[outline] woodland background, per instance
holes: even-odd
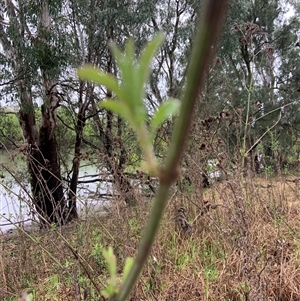
[[[202,1],[119,1],[75,0],[21,1],[5,0],[0,4],[0,147],[11,156],[12,161],[19,157],[26,161],[27,169],[21,174],[9,165],[1,164],[1,170],[10,173],[19,184],[30,182],[27,201],[43,225],[76,223],[75,231],[66,234],[70,259],[66,261],[59,256],[53,263],[48,255],[57,252],[57,244],[64,244],[64,240],[52,233],[34,240],[36,248],[28,248],[32,241],[21,230],[19,242],[10,242],[9,255],[2,255],[2,295],[8,300],[17,291],[29,286],[34,287],[42,300],[73,300],[74,296],[80,300],[93,300],[100,291],[91,279],[105,278],[105,269],[101,253],[107,243],[120,249],[120,261],[135,250],[148,210],[148,200],[153,197],[157,181],[144,172],[142,166],[143,158],[132,130],[124,120],[99,106],[104,99],[115,97],[109,90],[78,79],[76,69],[83,64],[91,64],[115,76],[119,75],[108,44],[112,41],[122,48],[129,37],[134,39],[137,53],[159,31],[165,32],[166,40],[155,58],[145,100],[150,118],[160,104],[170,97],[180,99],[185,85],[185,76],[197,18],[201,12]],[[296,236],[298,209],[293,202],[298,198],[298,174],[300,154],[299,126],[300,66],[300,1],[232,0],[214,60],[208,71],[205,89],[200,95],[190,135],[189,143],[182,162],[180,179],[173,188],[170,207],[167,211],[160,239],[169,241],[170,245],[157,246],[153,257],[135,293],[135,300],[175,300],[256,300],[299,300],[300,280],[297,269],[299,261],[299,244]],[[110,213],[110,218],[101,216],[84,224],[78,223],[78,190],[80,165],[88,163],[96,166],[101,171],[94,181],[112,183],[114,191],[113,195],[93,195],[94,200],[109,196],[115,206]],[[174,223],[173,210],[183,204],[191,215],[186,217],[194,228],[194,240],[184,241],[170,230],[169,223]],[[169,118],[157,131],[154,141],[155,155],[162,160],[166,155],[175,119]],[[82,251],[82,258],[73,258],[74,252],[69,250],[73,243]],[[12,269],[11,254],[15,254],[16,245],[21,245],[17,252],[22,252]],[[32,256],[40,253],[44,263],[30,264]],[[48,280],[53,288],[48,298],[43,286]],[[67,271],[63,276],[53,270],[52,266]],[[125,237],[128,244],[123,248],[119,237]],[[44,265],[44,276],[34,269]],[[189,281],[177,280],[185,274]],[[50,246],[45,254],[45,246]]]

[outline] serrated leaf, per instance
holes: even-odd
[[[150,129],[152,134],[154,134],[158,127],[169,117],[174,115],[179,111],[181,103],[178,99],[169,99],[160,105],[158,109],[155,113],[151,120],[150,125]]]
[[[123,274],[122,280],[124,281],[129,273],[134,262],[134,259],[130,257],[128,257],[125,262]]]
[[[101,70],[90,65],[86,65],[82,67],[80,67],[77,71],[78,77],[86,80],[91,81],[100,85],[102,85],[106,87],[114,93],[116,94],[119,99],[125,98],[121,90],[115,77],[110,74],[106,73],[103,73]]]

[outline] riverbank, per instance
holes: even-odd
[[[195,190],[192,195],[174,194],[165,213],[158,237],[141,279],[134,292],[131,300],[273,300],[300,300],[300,272],[298,268],[300,260],[299,235],[300,223],[300,206],[298,200],[299,182],[292,178],[276,178],[268,181],[264,179],[248,180],[242,183],[234,181],[218,183],[211,189],[206,190],[202,202]],[[46,232],[25,234],[21,232],[16,236],[6,241],[2,239],[0,254],[0,299],[7,301],[13,296],[28,287],[34,288],[36,300],[76,300],[81,296],[89,295],[91,300],[98,300],[108,276],[107,267],[102,253],[108,246],[112,246],[117,257],[120,278],[125,258],[135,256],[149,210],[149,204],[142,202],[139,206],[132,209],[120,206],[113,209],[108,216],[94,216],[87,220],[79,220],[62,229],[54,228]],[[192,227],[192,235],[186,237],[176,230],[174,220],[174,213],[179,206],[184,206],[187,211],[187,219]]]
[[[15,228],[14,225],[25,225],[28,227],[28,221],[34,220],[30,212],[35,211],[30,209],[32,206],[30,187],[28,181],[29,176],[27,172],[25,157],[16,150],[16,153],[12,152],[8,152],[4,150],[0,150],[0,232],[6,232]],[[79,174],[80,181],[81,180],[87,181],[87,183],[82,183],[78,185],[78,190],[77,201],[78,209],[83,219],[91,211],[98,211],[110,206],[105,199],[97,198],[99,200],[95,202],[95,195],[104,195],[111,192],[111,183],[107,182],[108,183],[103,182],[99,183],[95,182],[88,182],[91,180],[95,180],[95,175],[100,173],[97,166],[83,160],[81,166]]]

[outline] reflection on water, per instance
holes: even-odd
[[[31,196],[29,184],[24,179],[29,178],[26,175],[26,165],[25,161],[20,159],[15,162],[11,161],[7,153],[0,149],[0,163],[4,163],[10,170],[14,170],[18,174],[23,172],[22,176],[16,181],[0,164],[0,231],[4,232],[13,227],[14,224],[21,226],[32,221],[34,217],[30,212],[29,206],[31,203]],[[84,216],[91,212],[102,210],[110,204],[106,201],[100,200],[95,201],[94,194],[99,194],[112,193],[112,188],[110,183],[104,182],[95,182],[91,183],[78,185],[78,201],[77,201],[79,213]],[[79,174],[80,179],[86,181],[96,179],[93,177],[88,177],[88,175],[94,175],[100,172],[95,165],[91,165],[83,164]]]

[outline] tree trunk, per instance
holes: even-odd
[[[112,136],[112,131],[104,131],[101,121],[98,115],[95,115],[94,118],[100,138],[103,143],[104,149],[105,154],[107,159],[105,163],[107,168],[112,175],[116,184],[116,186],[120,193],[126,204],[131,205],[135,205],[137,202],[133,192],[133,188],[129,180],[124,173],[124,167],[126,160],[126,155],[125,148],[121,145],[119,149],[120,153],[118,157],[115,157],[112,151],[114,144],[114,140]],[[96,103],[92,100],[92,106],[94,111],[96,111],[97,107]],[[117,137],[121,141],[121,137]]]
[[[126,204],[133,205],[137,203],[137,201],[133,191],[133,188],[129,180],[124,173],[124,167],[127,159],[127,155],[122,139],[122,122],[120,117],[118,117],[117,126],[117,137],[113,138],[113,115],[111,111],[107,111],[106,118],[106,128],[104,132],[100,119],[97,115],[96,122],[100,137],[103,141],[104,147],[105,152],[108,159],[106,164],[113,177],[119,191]],[[113,68],[113,61],[112,54],[108,48],[107,59],[107,68],[106,72],[112,74]],[[108,41],[112,41],[114,37],[113,36],[113,28],[109,27],[107,30],[107,37]],[[106,99],[112,98],[112,94],[110,90],[106,90]],[[118,156],[115,156],[116,152],[119,152]],[[94,102],[94,109],[96,109]]]
[[[79,111],[77,115],[76,134],[74,155],[72,169],[72,176],[69,189],[68,198],[68,205],[71,218],[78,218],[77,207],[76,205],[77,189],[79,172],[81,159],[81,148],[83,136],[83,131],[85,126],[86,118],[85,114],[89,104],[89,95],[87,95],[84,103],[82,97],[83,88],[83,84],[81,81],[80,85],[79,100]]]
[[[38,139],[36,139],[36,134],[32,132],[32,127],[35,128],[35,119],[32,99],[23,99],[22,106],[20,112],[20,121],[22,126],[24,137],[27,137],[27,141],[30,147],[31,155],[28,162],[31,179],[31,183],[34,202],[37,211],[40,215],[40,219],[44,224],[53,222],[61,225],[65,223],[68,215],[65,198],[64,198],[58,154],[58,146],[55,138],[56,116],[56,111],[59,106],[59,100],[54,82],[51,73],[51,65],[49,69],[48,55],[44,55],[40,60],[40,68],[43,80],[44,96],[44,102],[41,108],[41,123],[39,131]],[[45,0],[42,7],[38,40],[47,54],[51,53],[51,47],[48,42],[50,31],[50,19],[48,3]]]
[[[27,83],[23,82],[19,86],[19,90],[21,102],[21,107],[19,113],[20,124],[22,128],[24,137],[27,143],[27,160],[34,205],[41,221],[45,224],[53,222],[62,224],[66,221],[63,213],[65,208],[58,158],[57,145],[54,134],[52,136],[53,128],[51,125],[49,110],[45,109],[45,103],[42,107],[42,122],[38,136],[36,129],[34,108],[30,91],[25,89]]]
[[[56,110],[59,105],[59,101],[53,79],[53,71],[51,66],[49,66],[49,58],[54,62],[53,57],[51,57],[51,47],[48,41],[51,33],[50,28],[50,17],[49,13],[48,2],[44,1],[41,5],[40,20],[38,34],[37,38],[33,40],[35,47],[42,47],[41,56],[38,58],[43,79],[44,97],[44,103],[42,107],[41,125],[38,133],[36,126],[36,118],[34,109],[30,78],[27,74],[30,62],[24,59],[24,50],[27,46],[24,44],[25,38],[25,32],[33,39],[28,27],[20,19],[24,17],[21,11],[16,12],[16,8],[10,0],[7,4],[9,8],[7,12],[9,20],[14,20],[16,35],[18,39],[19,43],[11,43],[5,32],[2,24],[0,24],[0,41],[7,59],[12,62],[12,70],[14,75],[17,80],[17,86],[20,102],[19,119],[26,145],[26,150],[28,168],[30,176],[33,203],[41,221],[45,224],[53,222],[62,224],[66,221],[65,206],[61,179],[57,145],[54,134],[56,123]]]

